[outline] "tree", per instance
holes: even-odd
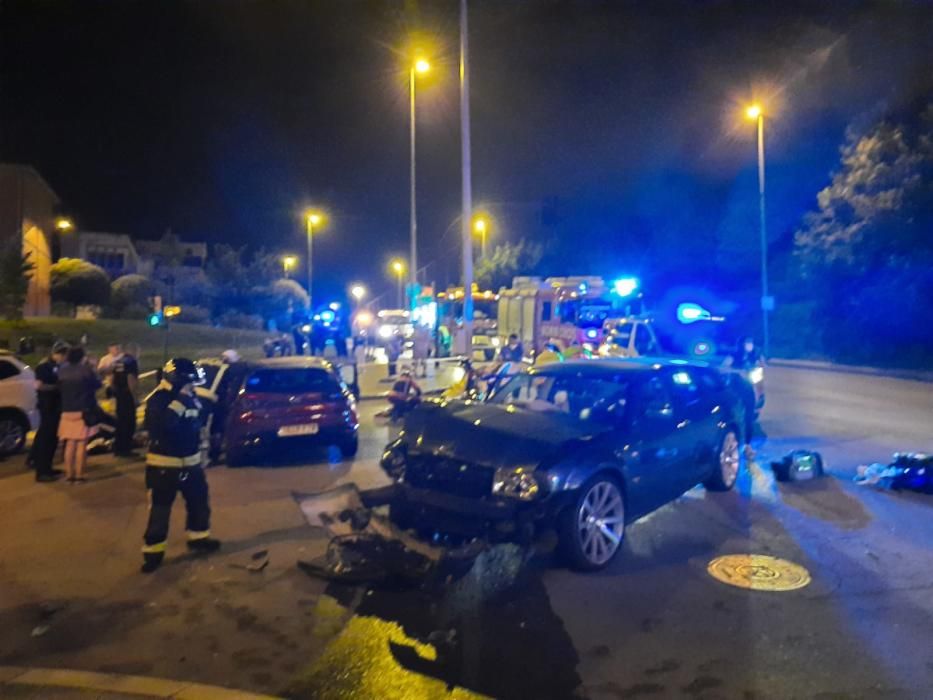
[[[864,272],[898,258],[912,258],[933,253],[933,237],[930,233],[933,222],[933,103],[929,103],[917,117],[896,123],[891,120],[883,120],[861,136],[850,130],[841,152],[841,167],[832,177],[831,184],[817,194],[818,210],[807,215],[795,238],[798,253],[810,265],[841,263]]]
[[[130,274],[119,277],[111,283],[111,305],[119,312],[132,305],[140,306],[147,306],[154,293],[154,285],[147,277],[137,274]]]
[[[98,266],[83,260],[71,258],[62,258],[51,267],[51,293],[53,301],[59,301],[74,305],[106,305],[110,298],[110,281],[105,271]]]
[[[883,119],[862,134],[850,130],[841,152],[840,167],[817,197],[817,210],[806,215],[795,237],[796,252],[811,298],[815,301],[812,324],[822,330],[822,347],[834,358],[850,362],[926,366],[933,360],[933,306],[928,301],[933,292],[933,171],[933,101],[927,101],[909,111]]]
[[[18,237],[14,237],[0,248],[0,315],[8,319],[21,319],[26,298],[30,279],[35,266],[30,260],[30,254],[22,252],[20,241]]]
[[[507,242],[496,246],[492,253],[477,264],[475,274],[475,279],[481,288],[492,289],[498,289],[504,286],[509,286],[513,277],[519,274],[530,274],[541,261],[543,254],[543,246],[523,239],[514,244]]]

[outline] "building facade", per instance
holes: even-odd
[[[51,310],[50,287],[54,226],[57,210],[61,200],[33,167],[25,165],[0,163],[0,245],[18,241],[34,267],[30,280],[23,312],[25,316],[48,316]]]

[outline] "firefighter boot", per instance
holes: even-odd
[[[187,543],[189,550],[207,553],[217,551],[221,545],[220,541],[211,537],[203,537],[205,538],[190,539]]]
[[[151,573],[158,569],[162,562],[164,557],[164,552],[155,552],[153,553],[144,553],[144,562],[140,570],[141,572],[146,574]]]

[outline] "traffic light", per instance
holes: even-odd
[[[163,315],[161,311],[150,313],[147,319],[148,325],[151,327],[158,327],[164,324],[164,320]]]

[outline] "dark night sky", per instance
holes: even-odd
[[[414,31],[427,35],[435,69],[419,88],[419,224],[421,261],[445,260],[450,271],[459,252],[448,226],[459,213],[459,134],[457,84],[457,2],[276,1],[272,0],[180,2],[0,0],[0,160],[31,163],[46,177],[84,228],[152,238],[169,227],[184,237],[301,251],[299,209],[311,201],[328,210],[331,221],[316,246],[316,275],[333,292],[355,277],[385,287],[385,261],[407,249],[408,211],[406,48]],[[613,267],[644,270],[719,239],[736,250],[748,247],[743,233],[756,215],[753,127],[735,118],[752,95],[767,98],[770,218],[773,237],[787,236],[827,179],[848,125],[866,122],[928,88],[933,70],[933,6],[925,3],[553,2],[471,0],[474,197],[497,217],[499,237],[537,236],[571,259],[563,273],[611,273]],[[540,212],[545,200],[551,215],[542,226]],[[444,280],[440,263],[429,274]]]

